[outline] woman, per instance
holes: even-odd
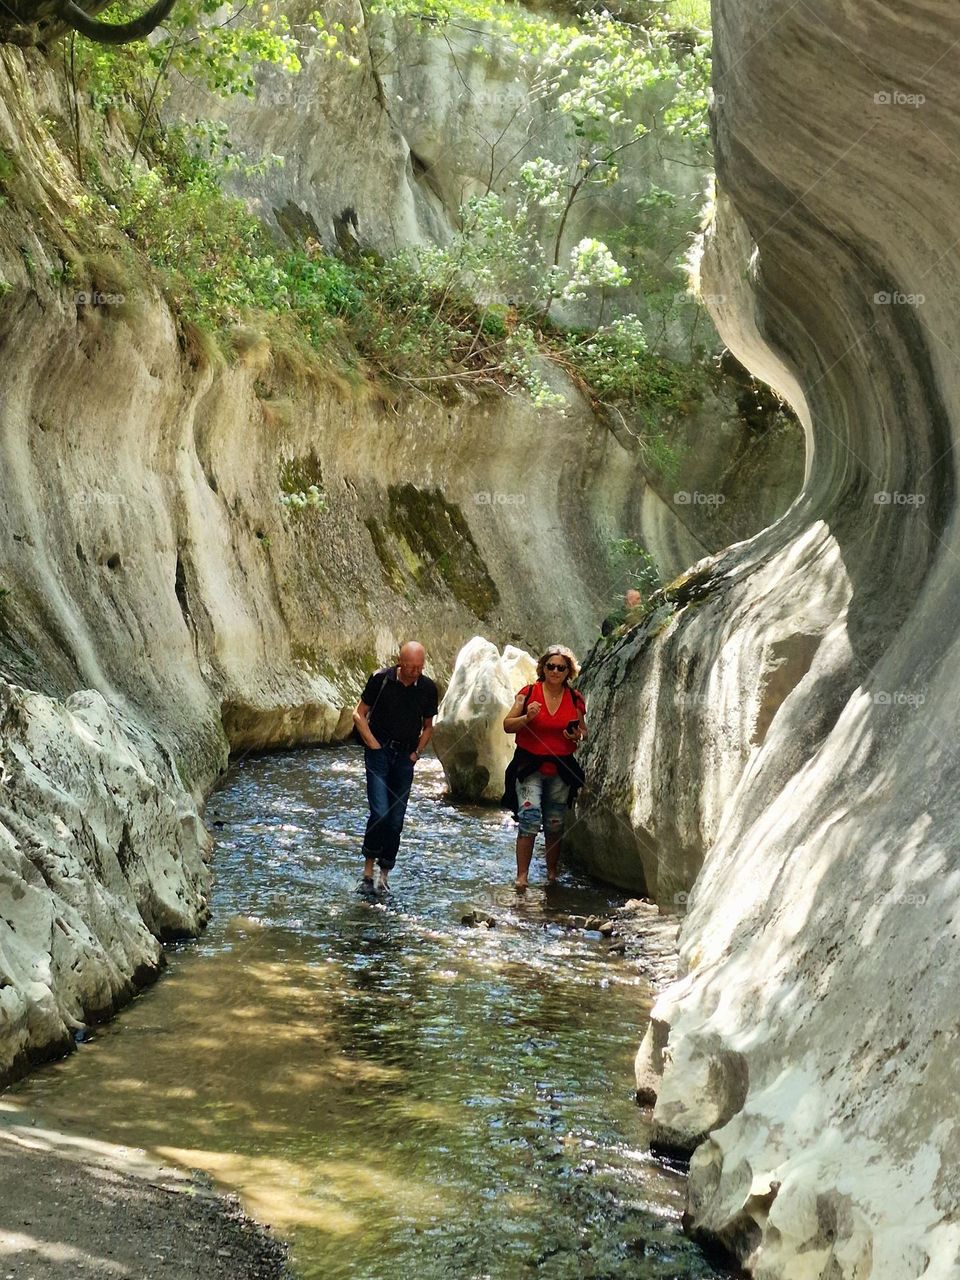
[[[569,686],[580,670],[571,650],[554,644],[538,659],[536,682],[521,689],[503,724],[504,732],[516,734],[517,750],[507,771],[505,800],[518,818],[516,888],[525,890],[536,837],[542,823],[545,834],[545,850],[548,885],[556,882],[564,817],[571,794],[583,784],[583,774],[573,755],[579,743],[587,734],[583,696]]]

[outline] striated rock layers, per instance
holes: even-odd
[[[56,137],[119,149],[114,123],[72,118],[61,79],[41,57],[0,46],[0,341],[4,355],[0,439],[0,693],[17,714],[0,786],[4,880],[0,899],[0,1078],[67,1043],[78,1023],[104,1015],[160,962],[155,938],[196,928],[204,912],[203,843],[194,807],[234,751],[330,740],[345,732],[364,672],[385,661],[405,635],[425,640],[434,672],[443,677],[463,643],[478,631],[534,649],[561,633],[579,652],[587,648],[616,584],[612,539],[638,537],[668,566],[683,564],[721,541],[693,505],[679,506],[647,484],[629,431],[620,440],[554,370],[549,376],[571,394],[567,414],[538,413],[517,398],[460,394],[403,401],[381,388],[325,380],[251,329],[236,329],[230,364],[200,332],[176,320],[116,226],[91,222],[89,197]],[[442,133],[457,111],[439,90],[427,115],[398,125],[367,75],[328,86],[304,78],[299,99],[270,77],[238,129],[251,151],[281,150],[292,162],[256,195],[280,226],[329,239],[344,202],[362,190],[361,225],[384,248],[432,235],[428,198],[400,199],[410,174],[424,175],[403,132]],[[753,449],[750,427],[728,408],[714,440],[698,449],[716,406],[708,399],[690,432],[681,481],[693,490],[713,449],[738,476],[777,450],[776,440]],[[788,466],[777,501],[732,500],[730,519],[754,528],[791,492]],[[479,115],[497,98],[487,61],[470,61]],[[102,697],[102,726],[94,733],[70,699],[83,689]],[[396,101],[428,75],[390,54]],[[280,500],[306,490],[319,501],[301,509]],[[159,819],[145,777],[167,796]],[[60,764],[42,745],[48,732],[60,746]],[[312,75],[326,77],[331,64],[312,61]],[[331,156],[345,186],[331,182]],[[37,787],[50,799],[42,815]]]
[[[658,1004],[637,1064],[641,1090],[656,1097],[655,1121],[661,1142],[693,1151],[689,1212],[694,1228],[733,1247],[763,1280],[930,1280],[960,1275],[960,1234],[957,1227],[958,947],[957,721],[960,675],[954,436],[960,417],[955,331],[958,278],[955,60],[960,14],[946,1],[899,4],[719,0],[715,7],[719,203],[702,270],[722,334],[746,365],[781,389],[802,414],[808,434],[808,473],[802,497],[774,528],[698,567],[661,614],[600,657],[589,677],[595,795],[578,828],[583,846],[600,834],[615,847],[603,864],[689,909],[681,937],[681,978]],[[615,738],[629,714],[639,729]]]

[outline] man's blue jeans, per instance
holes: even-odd
[[[414,776],[414,762],[410,760],[410,753],[383,746],[377,751],[365,746],[364,751],[368,799],[370,811],[363,842],[363,857],[375,859],[383,871],[390,871],[395,864],[409,796]]]

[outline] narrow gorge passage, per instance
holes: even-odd
[[[445,798],[439,764],[426,759],[412,798],[392,897],[370,906],[355,895],[364,817],[362,756],[349,747],[241,759],[206,808],[217,838],[212,924],[200,941],[171,949],[169,973],[69,1059],[40,1071],[3,1096],[41,1125],[145,1150],[153,1157],[204,1172],[241,1195],[248,1210],[292,1242],[292,1268],[297,1277],[614,1277],[664,1280],[721,1275],[679,1231],[686,1180],[648,1153],[648,1118],[633,1099],[632,1061],[650,1000],[639,957],[613,955],[599,935],[564,930],[568,914],[607,912],[617,902],[607,890],[567,873],[550,897],[536,886],[521,904],[512,890],[513,835],[499,810],[454,806]],[[467,928],[460,920],[473,907],[497,918],[494,930]]]

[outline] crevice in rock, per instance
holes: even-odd
[[[182,556],[178,553],[176,564],[175,579],[175,593],[184,619],[193,630],[193,620],[191,615],[187,591],[186,576]]]
[[[444,200],[444,194],[440,185],[437,181],[430,164],[411,149],[409,153],[412,174],[414,181],[427,190],[436,199],[443,204]]]

